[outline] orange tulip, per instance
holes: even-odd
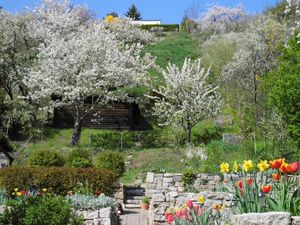
[[[272,161],[269,162],[271,168],[274,169],[278,169],[285,163],[285,159],[283,158],[279,159],[276,159]]]
[[[281,176],[279,175],[281,174],[273,174],[272,176],[275,181],[279,181]]]
[[[254,181],[250,178],[249,177],[246,181],[249,187],[252,183]]]
[[[262,186],[262,192],[265,193],[269,193],[271,191],[272,187],[271,185],[264,185],[266,186]]]

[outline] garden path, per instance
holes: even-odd
[[[148,212],[147,210],[143,210],[134,208],[135,209],[126,209],[124,210],[124,214],[120,216],[121,224],[122,225],[148,225],[148,221],[147,220],[148,216]]]

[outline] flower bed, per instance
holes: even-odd
[[[294,216],[300,216],[300,192],[299,183],[296,178],[299,170],[299,162],[288,163],[283,159],[276,159],[271,161],[261,160],[256,164],[251,160],[244,160],[243,164],[239,164],[235,162],[232,166],[232,171],[234,175],[229,175],[224,181],[224,188],[226,190],[234,195],[236,202],[237,209],[239,213],[257,213],[273,211],[289,212]],[[224,161],[220,166],[221,173],[230,173],[230,165]]]

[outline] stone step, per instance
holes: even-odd
[[[125,204],[140,204],[141,200],[137,199],[125,199]]]
[[[142,188],[136,188],[134,189],[128,189],[125,191],[125,195],[128,196],[144,196],[145,194],[145,190]]]
[[[145,197],[143,196],[130,196],[125,199],[136,200],[141,200]]]
[[[140,208],[140,204],[124,204],[124,208],[126,209],[127,208]]]

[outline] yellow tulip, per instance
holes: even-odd
[[[257,164],[257,166],[261,172],[262,172],[268,169],[270,165],[269,164],[267,160],[260,160],[260,163]]]
[[[253,169],[254,165],[252,161],[253,160],[244,160],[243,167],[244,171],[247,172],[251,171]]]
[[[229,173],[229,164],[224,162],[220,164],[220,171],[223,173]]]
[[[43,192],[47,192],[47,188],[43,188],[42,190]]]
[[[17,196],[19,197],[22,196],[22,192],[17,192]]]
[[[239,166],[238,166],[237,162],[234,162],[233,167],[234,172],[237,173],[238,171]]]

